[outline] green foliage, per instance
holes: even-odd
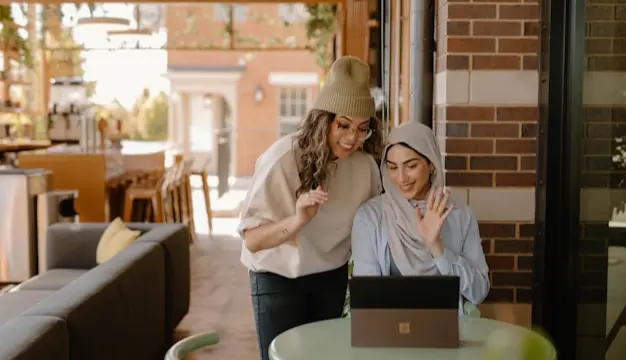
[[[310,15],[305,23],[307,34],[307,38],[315,43],[310,48],[316,55],[316,63],[323,69],[327,68],[329,58],[328,53],[329,43],[332,39],[335,33],[335,26],[337,11],[337,4],[310,4],[305,6]]]
[[[135,140],[160,141],[167,140],[168,132],[168,96],[163,92],[153,96],[147,88],[142,91],[131,112],[132,119],[134,123],[134,130],[130,137]]]
[[[0,5],[0,22],[2,25],[2,29],[0,32],[0,41],[4,46],[4,50],[13,50],[18,53],[21,64],[31,69],[33,65],[31,51],[27,40],[20,36],[16,23],[14,20],[12,12],[11,5]]]
[[[168,100],[167,96],[164,92],[160,92],[158,95],[150,99],[148,105],[145,109],[145,113],[143,135],[146,140],[157,141],[163,141],[167,140],[168,134]]]

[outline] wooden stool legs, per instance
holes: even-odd
[[[202,184],[202,189],[204,197],[205,205],[205,209],[207,217],[208,222],[209,232],[212,233],[213,231],[213,216],[211,208],[210,191],[208,180],[208,175],[205,170],[200,173]]]

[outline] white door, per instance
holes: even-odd
[[[196,154],[200,153],[204,155],[212,152],[213,142],[213,120],[212,107],[210,101],[207,101],[202,94],[191,95],[190,104],[190,129],[191,149],[192,153]]]

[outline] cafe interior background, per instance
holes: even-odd
[[[50,204],[73,197],[80,222],[106,222],[118,216],[130,221],[170,221],[187,223],[202,240],[210,233],[233,237],[236,218],[258,155],[280,136],[292,132],[314,98],[333,59],[344,54],[356,55],[371,64],[372,91],[387,129],[410,120],[425,122],[434,128],[444,152],[447,182],[455,200],[469,204],[478,217],[493,288],[481,311],[483,316],[527,326],[537,326],[548,333],[565,359],[623,359],[626,353],[626,224],[624,182],[626,163],[625,127],[626,57],[623,35],[626,28],[626,6],[617,0],[470,1],[346,0],[335,4],[256,2],[231,4],[227,2],[0,4],[1,40],[0,59],[0,151],[4,167],[0,175],[0,214],[24,206],[33,192],[9,199],[2,174],[19,169],[45,169],[37,174],[46,184],[42,190]],[[142,195],[157,185],[153,172],[178,166],[181,158],[193,164],[179,169],[177,181],[188,183],[189,206],[171,219],[156,219]],[[31,218],[11,233],[0,228],[0,282],[5,290],[30,277],[27,250],[21,266],[15,257],[17,244],[38,229]],[[243,282],[228,290],[243,297],[241,309],[248,305]],[[73,215],[51,214],[50,223]],[[206,309],[192,306],[191,316]]]

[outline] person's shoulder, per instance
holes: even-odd
[[[473,218],[474,220],[474,215],[472,210],[470,206],[464,203],[460,202],[450,201],[454,206],[454,208],[450,215],[450,216],[459,220],[464,224],[469,223]]]
[[[257,169],[278,164],[285,165],[292,162],[295,162],[295,154],[294,150],[295,138],[293,134],[289,134],[280,138],[267,148],[259,157],[256,164]]]
[[[369,222],[373,222],[378,221],[381,217],[383,205],[383,195],[378,195],[368,200],[360,206],[358,210],[356,215],[362,220]]]
[[[452,211],[459,213],[459,214],[470,215],[472,214],[472,211],[470,207],[466,204],[462,202],[454,201],[451,200],[450,203],[454,205],[454,210]]]

